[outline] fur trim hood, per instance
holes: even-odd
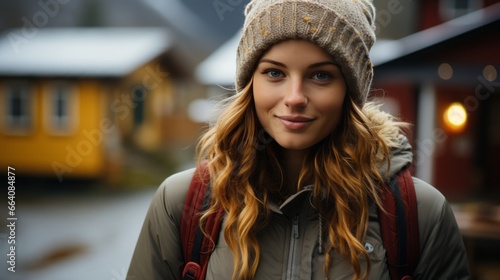
[[[412,148],[406,136],[402,133],[402,129],[407,128],[409,124],[399,121],[391,115],[379,109],[381,105],[370,102],[364,106],[362,110],[364,114],[368,119],[373,129],[380,137],[390,150],[390,158],[388,162],[380,152],[378,157],[379,163],[379,171],[383,178],[387,178],[387,172],[389,167],[389,177],[391,177],[402,169],[411,165],[413,158]]]

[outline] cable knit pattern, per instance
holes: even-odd
[[[340,66],[345,77],[349,93],[355,102],[361,106],[365,103],[368,95],[373,77],[373,66],[369,57],[369,52],[375,41],[375,10],[371,2],[367,0],[253,0],[247,6],[245,12],[246,17],[237,53],[236,87],[239,92],[248,82],[262,53],[274,44],[289,39],[300,39],[312,41],[330,53]]]

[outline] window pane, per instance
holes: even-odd
[[[21,85],[12,85],[8,90],[7,94],[6,107],[6,124],[8,128],[15,129],[24,129],[28,127],[30,123],[29,114],[30,116],[29,107],[29,101],[27,91],[27,89]]]
[[[142,87],[138,86],[133,89],[133,96],[132,96],[134,103],[134,109],[133,113],[134,119],[134,126],[138,126],[142,124],[144,121],[145,116],[144,115],[144,100],[146,97],[146,90]]]
[[[470,8],[469,1],[470,0],[455,0],[455,9],[458,10],[466,11]]]
[[[11,115],[11,117],[16,118],[18,118],[17,119],[21,117],[23,113],[22,107],[22,97],[20,91],[16,88],[17,89],[13,89],[10,102],[11,106],[10,105],[11,111],[10,109]]]
[[[56,116],[60,118],[66,117],[67,115],[67,100],[65,100],[62,90],[61,92],[60,90],[56,96]]]
[[[69,114],[68,116],[69,109],[68,111],[69,101],[69,94],[67,88],[63,86],[57,86],[54,91],[53,98],[53,103],[52,117],[55,127],[59,129],[66,129],[68,124],[68,120]]]

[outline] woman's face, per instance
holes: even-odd
[[[259,121],[268,134],[276,140],[279,145],[286,149],[297,150],[307,149],[319,142],[332,132],[338,124],[341,117],[343,104],[347,89],[344,77],[339,66],[336,65],[334,58],[321,48],[313,43],[302,40],[287,40],[271,47],[258,62],[253,78],[253,93],[256,111]]]

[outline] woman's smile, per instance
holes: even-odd
[[[311,124],[314,120],[314,118],[309,117],[305,116],[295,115],[278,115],[277,118],[281,120],[285,128],[291,130],[300,130]]]

